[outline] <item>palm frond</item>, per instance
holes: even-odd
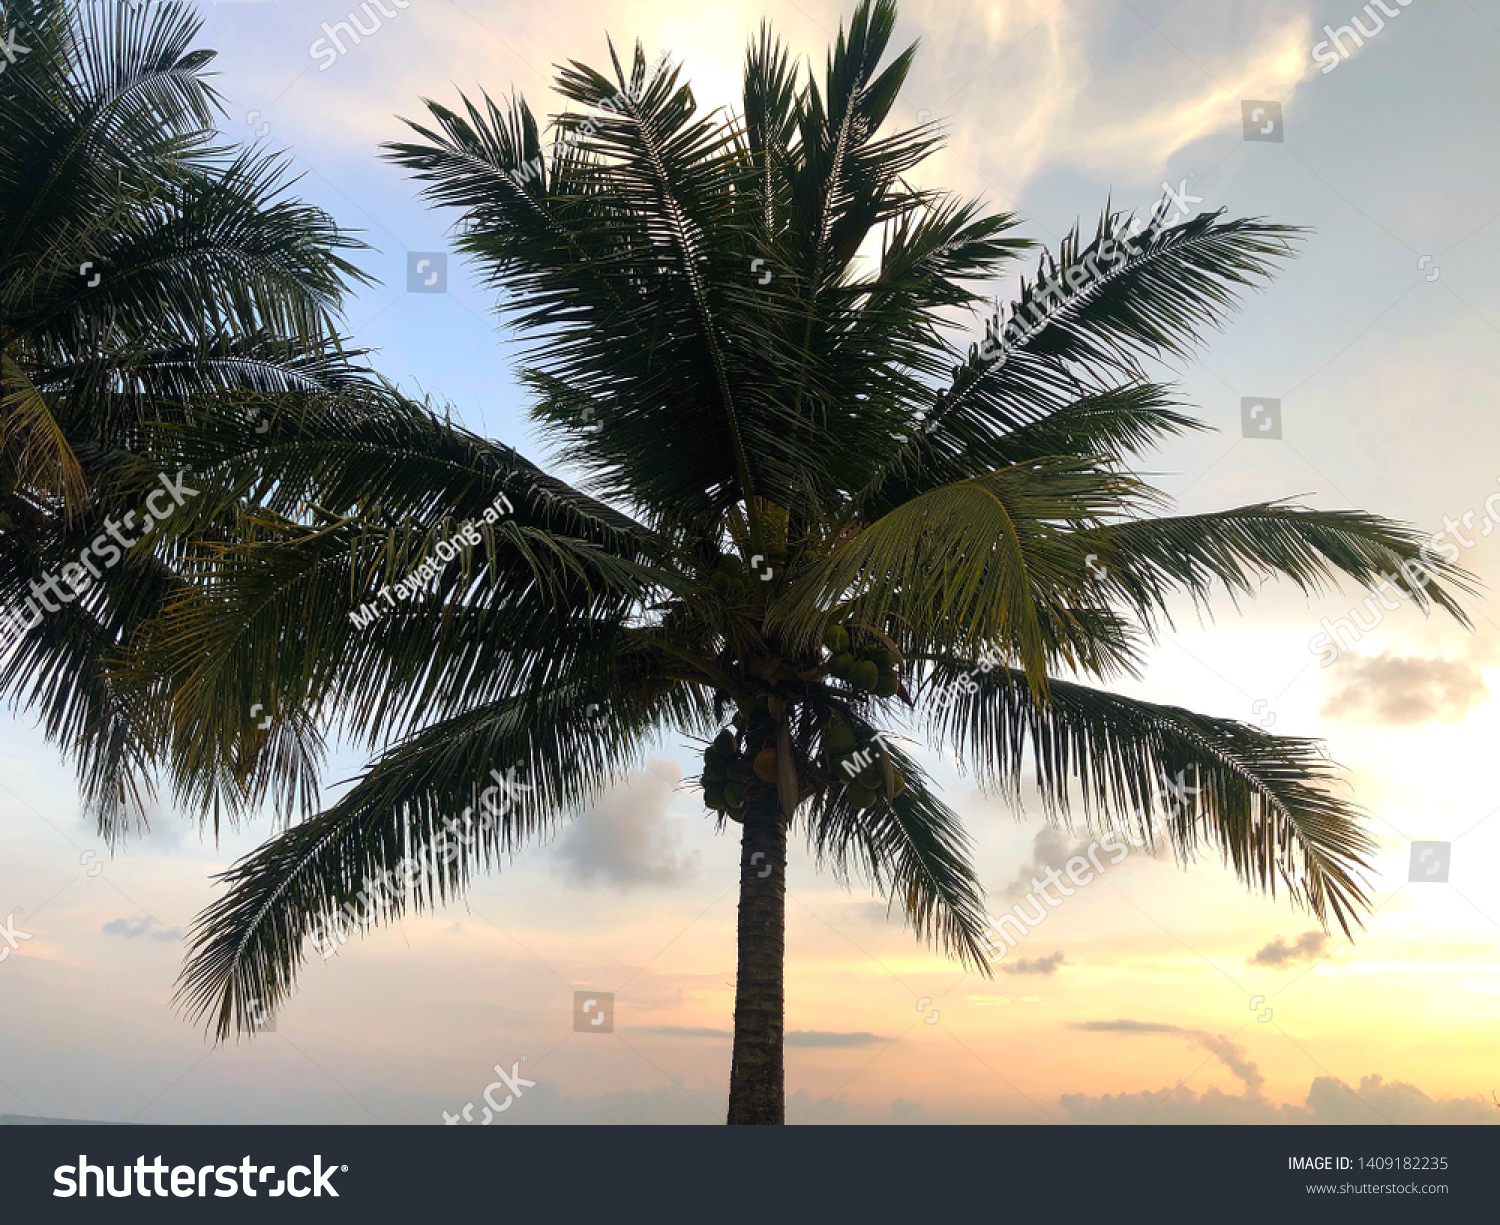
[[[1086,643],[1070,646],[1071,639],[1087,637],[1097,646],[1096,626],[1079,623],[1072,610],[1104,610],[1066,528],[1083,529],[1130,505],[1150,502],[1152,492],[1139,482],[1071,460],[1037,460],[920,494],[847,538],[799,574],[768,614],[770,622],[793,643],[816,640],[831,608],[844,607],[864,625],[893,625],[910,652],[955,651],[972,655],[987,643],[1021,664],[1043,687],[1051,663],[1079,666]]]
[[[1335,772],[1314,740],[1273,735],[1255,726],[1134,699],[1054,678],[1043,701],[1034,697],[1028,677],[1004,666],[975,677],[973,669],[945,662],[930,673],[929,691],[941,688],[948,698],[927,714],[933,734],[973,766],[982,781],[1018,801],[1028,758],[1043,802],[1054,816],[1065,818],[1076,797],[1091,823],[1151,838],[1164,832],[1179,853],[1187,856],[1202,842],[1216,847],[1242,880],[1274,895],[1279,883],[1322,922],[1336,921],[1347,935],[1369,900],[1359,876],[1375,846],[1356,807],[1331,792]]]
[[[576,686],[479,707],[432,726],[379,759],[351,791],[326,813],[290,829],[224,874],[229,890],[196,920],[178,999],[191,1016],[208,1015],[219,1039],[250,1026],[251,1001],[272,1012],[291,994],[307,942],[329,924],[363,929],[379,920],[399,918],[410,908],[433,909],[460,892],[475,871],[496,869],[501,859],[553,826],[564,812],[595,797],[639,758],[651,733],[665,717],[682,726],[703,723],[706,715],[686,689],[679,688],[645,705],[627,699],[611,685],[595,688]],[[585,701],[600,706],[604,718],[580,719]]]
[[[972,345],[947,387],[931,398],[923,420],[912,422],[905,442],[854,500],[863,515],[873,515],[919,492],[1012,462],[1004,443],[1015,432],[1044,422],[1080,400],[1111,391],[1120,378],[1144,383],[1142,359],[1190,355],[1205,330],[1220,323],[1235,303],[1237,293],[1266,279],[1300,230],[1251,219],[1223,219],[1219,213],[1204,214],[1174,226],[1161,226],[1157,215],[1141,235],[1133,235],[1133,220],[1105,211],[1092,242],[1084,246],[1075,229],[1056,254],[1045,254],[1033,284],[1023,283],[1020,298],[986,324],[984,343]]]
[[[882,742],[906,781],[906,791],[890,800],[881,799],[870,809],[854,808],[842,787],[827,788],[808,804],[803,817],[810,845],[819,863],[827,863],[841,879],[861,876],[902,912],[915,934],[988,974],[984,942],[987,921],[977,875],[971,862],[971,844],[956,814],[934,794],[913,760],[887,738]]]
[[[1144,618],[1167,611],[1168,596],[1182,591],[1204,606],[1216,580],[1232,597],[1257,594],[1265,579],[1287,577],[1305,592],[1320,593],[1336,587],[1340,575],[1370,589],[1387,580],[1424,611],[1436,605],[1466,627],[1471,623],[1457,596],[1476,594],[1475,577],[1449,560],[1422,555],[1428,539],[1413,528],[1363,512],[1317,510],[1286,503],[1264,503],[1217,512],[1131,521],[1078,530],[1070,542],[1081,556],[1095,557],[1093,574]]]

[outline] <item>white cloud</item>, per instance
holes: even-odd
[[[1404,656],[1383,653],[1376,656],[1351,655],[1338,662],[1331,677],[1337,687],[1319,710],[1320,716],[1336,721],[1400,727],[1432,722],[1451,723],[1463,719],[1471,710],[1491,696],[1478,669],[1465,661],[1438,657]]]
[[[647,771],[633,774],[627,784],[611,792],[602,802],[577,817],[556,844],[553,853],[567,883],[583,888],[603,884],[623,891],[649,885],[677,885],[695,876],[701,863],[700,851],[681,852],[681,822],[667,813],[680,773],[675,761],[657,757]]]

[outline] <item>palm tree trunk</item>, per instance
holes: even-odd
[[[786,829],[775,799],[746,805],[742,841],[740,902],[738,916],[738,970],[735,1005],[733,1057],[727,1122],[732,1125],[780,1125],[784,1123],[784,1072],[783,1057]]]

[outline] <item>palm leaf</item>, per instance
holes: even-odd
[[[1164,834],[1184,856],[1203,841],[1218,848],[1242,880],[1275,894],[1279,883],[1322,922],[1336,920],[1346,935],[1369,899],[1358,877],[1375,845],[1361,823],[1361,811],[1330,792],[1334,771],[1314,740],[1275,736],[1257,727],[1130,698],[1055,679],[1049,683],[1045,701],[1036,700],[1027,676],[1002,666],[975,677],[974,671],[948,662],[934,668],[928,682],[948,698],[928,715],[933,734],[975,767],[981,779],[1018,801],[1028,757],[1044,804],[1054,816],[1066,818],[1073,796],[1080,798],[1090,822],[1150,838]]]

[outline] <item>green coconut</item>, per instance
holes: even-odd
[[[834,655],[829,664],[829,671],[836,678],[845,680],[849,679],[852,670],[856,662],[854,655],[846,651]]]
[[[872,788],[856,783],[847,788],[845,794],[850,803],[856,808],[865,809],[874,805],[878,797],[876,791]]]
[[[848,674],[848,679],[851,685],[863,692],[872,692],[876,687],[879,681],[879,670],[876,664],[868,660],[860,660],[853,665]]]
[[[898,673],[893,670],[885,670],[879,672],[874,691],[877,696],[883,698],[889,698],[895,696],[899,690],[901,681]]]
[[[823,638],[823,645],[832,653],[836,655],[848,652],[850,647],[850,637],[848,632],[844,627],[837,625],[831,625],[825,631]]]
[[[856,737],[851,727],[841,721],[830,723],[824,734],[824,745],[831,754],[845,754],[853,751],[856,746]]]

